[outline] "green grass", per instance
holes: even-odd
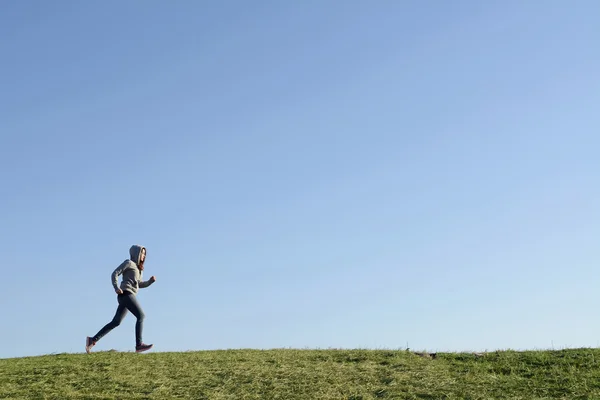
[[[600,349],[574,349],[556,351],[492,352],[481,355],[446,353],[439,353],[434,357],[422,356],[406,351],[368,350],[231,350],[177,353],[136,353],[99,352],[91,354],[67,354],[0,360],[0,399],[244,399],[518,399],[600,399]]]

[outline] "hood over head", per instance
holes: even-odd
[[[142,249],[146,249],[145,248],[144,246],[136,245],[132,245],[129,251],[130,255],[131,262],[132,261],[137,265],[139,265]]]

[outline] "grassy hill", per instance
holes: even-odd
[[[573,350],[520,352],[508,351],[479,354],[417,354],[405,351],[365,350],[233,350],[175,353],[136,353],[99,352],[91,354],[67,354],[0,360],[0,399],[265,399],[554,399],[600,399],[600,349],[574,349]]]

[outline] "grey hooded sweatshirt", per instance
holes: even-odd
[[[117,267],[111,275],[112,284],[115,290],[119,289],[118,282],[118,276],[123,275],[121,284],[120,285],[120,289],[135,295],[137,294],[139,288],[145,288],[151,285],[154,282],[148,281],[142,281],[142,271],[138,269],[138,265],[143,247],[144,246],[134,245],[130,249],[130,259],[126,260]]]

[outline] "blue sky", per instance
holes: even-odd
[[[3,285],[0,294],[0,358],[83,351],[84,340],[111,319],[117,306],[109,275],[127,256],[130,244],[143,244],[148,250],[145,276],[157,275],[156,284],[138,294],[146,316],[144,340],[160,351],[238,348],[405,348],[448,351],[594,346],[600,345],[600,278],[598,240],[600,236],[600,112],[600,34],[598,1],[289,1],[106,1],[98,2],[54,1],[3,2],[0,8],[0,258]],[[128,315],[122,325],[100,341],[95,350],[133,350],[135,317]]]

